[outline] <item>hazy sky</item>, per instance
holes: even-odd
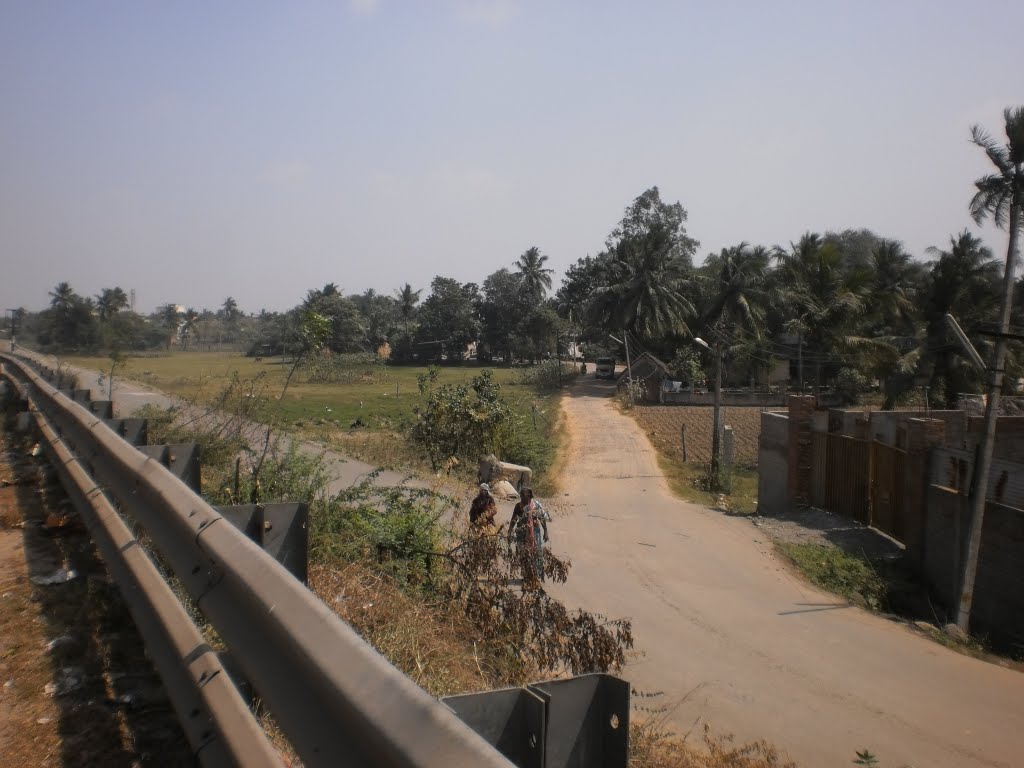
[[[427,286],[436,273],[477,283],[536,244],[559,274],[577,258],[598,252],[628,203],[652,184],[689,211],[689,233],[701,241],[700,256],[740,241],[784,245],[805,231],[865,227],[903,241],[916,256],[971,224],[966,211],[974,178],[989,171],[986,158],[967,142],[970,124],[979,122],[1002,137],[1002,108],[1024,102],[1024,2],[585,2],[506,0],[354,0],[350,2],[59,2],[0,0],[0,307],[43,308],[55,283],[66,279],[82,295],[115,285],[136,290],[140,311],[168,302],[214,308],[232,294],[244,311],[292,307],[310,287],[336,282],[347,292]],[[1005,253],[1005,234],[982,232],[997,253]]]

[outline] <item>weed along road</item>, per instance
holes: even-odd
[[[554,550],[572,559],[569,582],[551,589],[568,604],[614,617],[632,617],[637,656],[622,673],[639,693],[658,694],[635,702],[664,710],[672,724],[698,738],[704,722],[743,741],[763,738],[786,750],[801,766],[849,765],[857,750],[870,749],[884,766],[1021,766],[1024,759],[1024,675],[956,653],[912,633],[906,627],[860,610],[797,579],[776,559],[765,536],[746,521],[675,499],[660,474],[655,452],[634,420],[619,413],[608,396],[613,386],[588,379],[572,389],[563,402],[572,445],[563,484],[565,507],[551,525]]]

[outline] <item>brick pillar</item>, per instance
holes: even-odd
[[[926,508],[929,483],[931,449],[944,445],[945,425],[943,420],[919,418],[912,418],[907,421],[907,449],[904,468],[904,501],[903,506],[905,518],[904,534],[908,562],[917,569],[923,569],[926,522]]]
[[[814,396],[790,395],[788,399],[788,416],[787,499],[790,504],[810,504],[813,463],[812,429],[816,400]]]

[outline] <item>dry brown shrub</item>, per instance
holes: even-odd
[[[730,735],[713,735],[709,726],[705,725],[700,743],[694,743],[686,737],[677,735],[665,727],[663,719],[632,721],[630,729],[630,768],[796,768],[795,763],[784,759],[775,747],[762,740],[737,746]]]
[[[370,563],[351,563],[342,567],[323,565],[312,566],[309,576],[310,588],[362,637],[397,667],[432,695],[442,696],[485,689],[493,686],[502,675],[488,665],[472,642],[473,631],[464,614],[454,606],[447,607],[422,600],[404,591],[391,576],[381,573]]]

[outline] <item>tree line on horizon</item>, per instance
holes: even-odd
[[[927,385],[932,402],[955,408],[962,393],[981,392],[982,379],[946,326],[945,314],[952,314],[983,355],[998,320],[1005,273],[1002,261],[972,232],[952,233],[947,244],[929,248],[926,261],[915,259],[898,240],[863,229],[804,234],[784,246],[738,243],[693,264],[700,244],[687,233],[687,212],[679,202],[665,203],[654,186],[630,202],[599,253],[576,260],[554,292],[548,258],[536,246],[475,284],[437,275],[426,292],[406,282],[390,296],[372,290],[347,294],[334,282],[312,289],[291,311],[244,314],[231,296],[216,310],[198,310],[167,303],[146,317],[127,311],[127,297],[121,288],[105,289],[95,297],[79,297],[65,281],[54,287],[49,308],[37,313],[17,312],[21,335],[50,351],[146,350],[163,348],[206,349],[227,344],[253,355],[297,352],[303,313],[315,312],[330,321],[326,347],[334,353],[368,352],[385,354],[392,363],[462,362],[473,348],[477,361],[489,364],[567,354],[573,341],[583,342],[589,355],[612,354],[624,359],[623,341],[659,357],[682,379],[691,379],[710,368],[711,355],[723,354],[727,381],[738,384],[762,381],[779,360],[790,361],[793,384],[818,390],[830,385],[853,399],[876,382],[889,408]],[[1004,147],[977,126],[971,136],[997,170],[979,179],[969,209],[977,224],[989,217],[1011,235],[1006,257],[1015,252],[1024,198],[1024,108],[1005,111],[1008,142]],[[1021,342],[1013,340],[1009,348],[1007,386],[1012,388],[1024,373]],[[1014,283],[1014,326],[1024,325],[1024,281]],[[700,336],[710,349],[693,343]]]

